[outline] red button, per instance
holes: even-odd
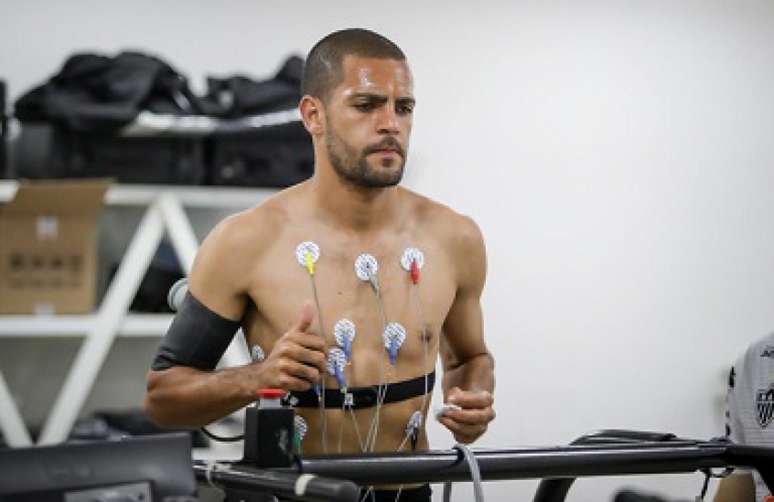
[[[270,399],[278,399],[282,398],[286,395],[286,391],[282,389],[275,389],[270,388],[266,389],[262,389],[258,390],[257,394],[259,398]]]

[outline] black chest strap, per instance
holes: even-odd
[[[377,405],[377,398],[380,385],[348,388],[346,394],[342,393],[340,388],[325,388],[325,408],[336,408],[340,409],[345,406],[345,400],[348,401],[346,408],[358,409],[369,408]],[[427,393],[431,394],[435,383],[435,370],[425,375],[408,380],[386,384],[387,388],[383,403],[393,403],[425,395],[425,380],[427,376]],[[291,406],[303,408],[313,408],[319,406],[319,400],[315,391],[311,389],[303,392],[293,391],[285,398],[285,402]]]

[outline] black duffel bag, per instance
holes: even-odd
[[[17,177],[33,178],[110,177],[125,183],[200,184],[204,178],[203,142],[201,135],[149,133],[135,136],[125,136],[121,131],[135,121],[141,112],[180,117],[200,115],[208,108],[190,90],[186,79],[165,62],[155,57],[135,52],[123,52],[114,57],[91,54],[77,54],[69,57],[60,70],[45,83],[25,93],[15,102],[15,113],[22,125],[15,156]]]
[[[301,94],[300,90],[303,61],[300,57],[292,56],[287,59],[277,73],[270,79],[259,81],[240,75],[220,79],[208,78],[208,92],[203,101],[208,104],[210,110],[220,108],[218,113],[224,119],[208,138],[208,183],[218,185],[228,185],[262,187],[286,187],[307,179],[314,173],[314,155],[310,136],[304,128],[297,109]]]

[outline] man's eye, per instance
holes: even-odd
[[[397,111],[401,114],[411,114],[413,111],[413,105],[399,105]]]
[[[355,108],[359,110],[359,111],[366,112],[370,111],[374,109],[374,104],[372,103],[357,103],[359,104],[355,104]]]

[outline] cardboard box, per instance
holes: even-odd
[[[91,312],[95,304],[96,274],[97,263],[96,248],[97,220],[102,208],[104,195],[110,184],[109,180],[21,182],[13,200],[0,207],[0,314],[74,314]]]

